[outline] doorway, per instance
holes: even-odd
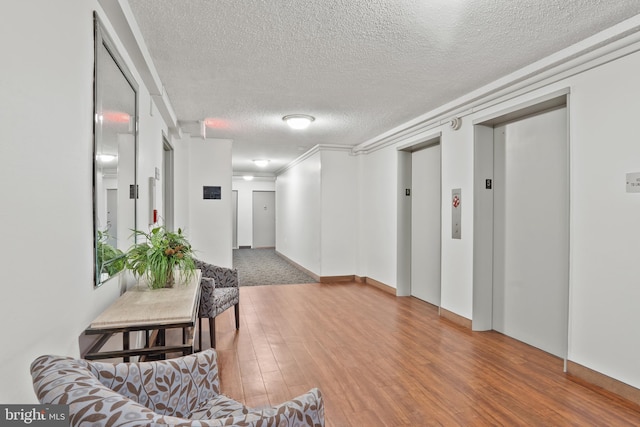
[[[413,296],[440,307],[441,293],[441,230],[442,226],[441,157],[441,133],[438,132],[419,141],[398,148],[398,153],[397,246],[397,296]]]
[[[566,357],[566,332],[568,297],[568,196],[566,120],[566,107],[542,113],[494,128],[494,255],[493,329],[561,357]]]
[[[569,177],[568,136],[566,95],[476,125],[475,140],[474,264],[474,303],[473,330],[492,329],[565,359],[568,345],[569,257]]]
[[[275,191],[253,191],[252,210],[253,216],[253,237],[252,248],[271,248],[275,247],[275,222],[276,218],[275,207]]]
[[[173,148],[165,136],[163,134],[163,204],[164,224],[168,230],[174,230],[174,153]]]

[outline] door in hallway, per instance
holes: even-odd
[[[275,191],[253,191],[253,239],[252,248],[258,248],[275,247]]]
[[[568,236],[569,219],[568,214],[568,152],[566,108],[559,108],[496,127],[494,131],[494,246],[493,329],[560,357],[566,357],[567,345],[569,241]]]
[[[440,306],[441,278],[441,150],[439,143],[412,153],[411,168],[412,173],[411,184],[411,295],[435,305]]]

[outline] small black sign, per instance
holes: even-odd
[[[137,199],[138,197],[138,185],[130,185],[130,191],[129,198],[132,199]]]
[[[203,186],[203,199],[221,199],[221,187],[219,186]]]
[[[485,188],[488,189],[492,189],[492,179],[486,179],[485,182]]]

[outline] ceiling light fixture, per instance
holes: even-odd
[[[269,163],[271,161],[264,159],[255,159],[257,160],[253,160],[254,164],[259,167],[266,167]]]
[[[313,117],[308,115],[298,114],[288,115],[283,117],[283,120],[293,129],[305,129],[316,119]]]
[[[99,161],[104,162],[110,162],[114,161],[117,157],[116,155],[108,154],[99,154],[96,156]]]
[[[255,178],[254,177],[250,175],[247,175],[243,176],[243,178],[245,181],[251,181]]]

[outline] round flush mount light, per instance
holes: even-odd
[[[111,154],[99,154],[96,156],[99,161],[106,163],[114,161],[116,158],[116,156]]]
[[[308,115],[298,114],[288,115],[283,117],[283,120],[293,129],[305,129],[316,119],[313,117]]]
[[[255,159],[257,160],[253,160],[254,164],[259,167],[265,167],[269,164],[269,160],[263,159]]]

